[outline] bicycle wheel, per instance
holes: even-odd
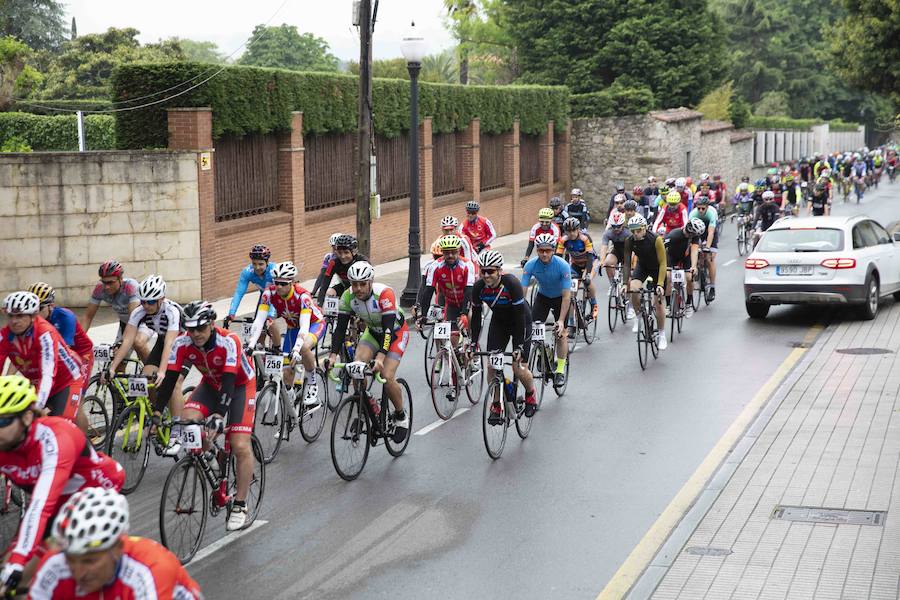
[[[547,370],[545,367],[545,346],[540,343],[532,344],[531,352],[528,365],[534,379],[534,383],[539,409],[542,404],[546,384]]]
[[[742,224],[739,224],[738,234],[737,239],[737,248],[740,256],[744,255],[745,248],[745,244],[746,232]]]
[[[517,412],[515,416],[515,426],[518,436],[523,440],[527,438],[532,428],[533,419],[536,414],[531,417],[526,417],[524,410],[524,398],[521,405],[519,405],[517,400]]]
[[[398,377],[397,382],[401,389],[401,393],[403,401],[403,405],[409,421],[409,426],[406,436],[402,442],[394,442],[391,435],[385,438],[385,446],[389,454],[396,458],[402,455],[408,445],[412,435],[413,422],[413,406],[410,388],[406,380]],[[389,433],[393,434],[394,427],[390,427]],[[388,406],[391,403],[387,402]]]
[[[21,520],[24,515],[24,507],[28,505],[24,500],[24,492],[3,476],[0,480],[0,493],[2,493],[2,497],[0,497],[0,543],[7,547],[11,544],[18,531]]]
[[[577,347],[580,318],[578,312],[579,310],[578,301],[571,303],[569,314],[567,332],[568,353],[570,354],[574,352]]]
[[[565,377],[563,385],[557,386],[554,381],[553,386],[554,391],[558,398],[565,394],[568,384],[569,380],[569,376],[570,362],[567,358],[564,368]],[[555,365],[554,365],[548,370],[552,373],[554,369]]]
[[[95,396],[99,398],[105,409],[110,423],[114,422],[123,407],[123,401],[116,398],[111,385],[100,385],[100,373],[96,373],[90,378],[89,382],[84,391],[84,396]]]
[[[592,314],[593,308],[586,294],[583,299],[582,312],[585,318],[583,325],[584,327],[582,332],[586,344],[591,345],[596,338],[597,322],[599,318],[599,312],[598,314],[598,318],[593,318]]]
[[[491,458],[497,460],[501,455],[505,444],[509,422],[509,417],[506,413],[506,408],[501,385],[501,379],[495,376],[490,383],[483,404],[483,417],[482,421],[483,437],[486,451]],[[496,425],[489,423],[489,419],[491,415],[491,406],[495,400],[499,402],[501,412],[500,417],[502,422]]]
[[[685,305],[686,301],[685,289],[682,284],[678,289],[677,300],[677,317],[676,324],[679,335],[682,331],[686,307]]]
[[[371,433],[368,411],[363,408],[361,403],[365,401],[356,393],[347,396],[342,399],[335,412],[332,424],[330,445],[332,462],[338,475],[346,481],[352,481],[362,472],[369,453],[369,437]]]
[[[433,332],[433,327],[432,331],[426,339],[424,353],[424,362],[425,370],[424,372],[427,384],[431,387],[431,367],[437,353],[437,346],[434,339]]]
[[[207,519],[208,491],[207,481],[200,467],[199,460],[195,455],[190,454],[181,458],[171,469],[164,483],[160,505],[159,522],[161,541],[166,548],[173,552],[182,564],[188,563],[198,551],[204,534]]]
[[[430,388],[431,396],[436,413],[443,421],[451,418],[456,409],[461,392],[461,384],[454,367],[454,363],[449,350],[445,347],[439,350],[431,366],[430,379]]]
[[[619,307],[618,305],[620,297],[616,292],[615,285],[611,285],[608,294],[608,327],[610,332],[614,332],[617,324],[619,313]]]
[[[258,436],[263,450],[263,459],[265,463],[271,462],[277,454],[285,436],[287,427],[286,411],[278,388],[278,384],[274,381],[268,381],[256,396],[255,425],[254,430]]]
[[[677,317],[678,305],[678,300],[679,296],[677,288],[673,285],[669,300],[669,309],[670,313],[669,318],[669,340],[674,341],[678,319]]]
[[[658,357],[659,350],[656,338],[656,332],[658,327],[655,315],[655,310],[649,310],[646,314],[646,332],[648,336],[648,341],[651,352],[654,358]],[[663,336],[665,333],[663,330]]]
[[[125,480],[121,490],[121,494],[129,494],[137,488],[143,477],[149,460],[150,440],[150,420],[147,415],[141,415],[140,404],[134,403],[123,410],[116,421],[107,439],[106,454],[118,462],[125,471]]]
[[[258,516],[265,489],[265,465],[261,443],[255,434],[251,434],[251,447],[254,458],[252,477],[249,485],[246,499],[247,517],[245,523],[241,529],[245,529],[252,525]],[[236,457],[232,454],[229,458],[230,463],[228,471],[228,493],[232,498],[236,493],[237,486],[236,479]],[[230,516],[231,506],[230,502],[226,511],[226,520]]]
[[[301,437],[307,442],[311,443],[317,440],[324,428],[327,416],[328,396],[328,390],[324,371],[317,367],[313,376],[317,378],[318,404],[311,406],[304,406],[302,400],[304,396],[306,384],[295,402],[296,410],[299,415]]]
[[[484,380],[484,366],[482,357],[478,356],[474,356],[471,360],[468,360],[464,366],[464,370],[466,377],[466,394],[471,405],[475,405],[480,401],[483,390]]]
[[[102,400],[98,397],[93,395],[82,397],[80,408],[83,412],[88,424],[87,436],[95,450],[101,450],[106,447],[107,436],[109,429],[109,417]]]
[[[647,338],[645,334],[646,324],[646,320],[641,312],[634,317],[638,320],[638,330],[636,336],[638,351],[639,362],[642,370],[646,369],[648,361],[649,346]]]
[[[694,282],[693,297],[693,304],[695,311],[698,311],[701,305],[701,301],[705,298],[706,272],[705,264],[698,267],[698,276],[697,281]]]

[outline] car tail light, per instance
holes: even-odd
[[[851,269],[856,267],[856,260],[852,258],[831,258],[823,260],[820,264],[824,267],[831,269]]]
[[[746,269],[757,270],[762,269],[770,265],[767,260],[759,258],[749,258],[745,260],[745,265],[744,265]]]

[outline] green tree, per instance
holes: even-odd
[[[518,63],[516,46],[507,25],[509,12],[504,0],[443,0],[446,11],[445,24],[457,41],[456,60],[460,83],[504,84],[512,82],[518,75]]]
[[[751,116],[750,105],[739,95],[735,93],[732,97],[728,107],[728,118],[736,129],[745,127]]]
[[[220,51],[216,43],[211,41],[199,41],[187,39],[176,38],[171,39],[181,47],[186,59],[193,62],[197,62],[217,64],[224,64],[226,61],[224,54]]]
[[[787,93],[781,91],[772,90],[764,93],[759,101],[755,104],[753,113],[758,116],[790,116]]]
[[[406,59],[402,58],[382,59],[372,61],[372,77],[377,78],[409,79]],[[356,61],[351,61],[348,65],[349,72],[355,75],[359,76],[359,63]]]
[[[696,108],[697,111],[702,113],[705,118],[725,121],[729,119],[729,111],[734,95],[733,82],[729,80],[717,88],[708,93],[702,100]]]
[[[245,52],[237,62],[244,65],[281,68],[306,71],[337,71],[341,62],[329,52],[330,48],[326,41],[309,33],[300,34],[296,26],[283,24],[278,26],[257,25],[253,31],[252,38]]]
[[[32,50],[25,44],[10,36],[0,37],[0,111],[6,110],[11,104],[17,82],[26,66],[26,61]]]
[[[64,18],[65,14],[62,3],[52,0],[0,0],[0,36],[14,36],[35,50],[45,50],[56,51],[68,37],[68,30]]]
[[[456,83],[458,78],[458,67],[453,49],[439,53],[426,56],[422,62],[422,68],[420,78],[423,81],[435,83]]]

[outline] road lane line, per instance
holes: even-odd
[[[728,266],[738,261],[736,260],[738,259],[732,259],[731,261],[725,262],[723,266]]]
[[[456,411],[449,420],[445,421],[440,419],[426,426],[414,433],[414,435],[422,436],[427,434],[449,421],[466,412],[471,409],[468,407],[464,407]]]
[[[191,560],[191,564],[195,564],[231,543],[236,541],[246,535],[268,523],[268,521],[257,519],[251,526],[244,530],[239,531],[235,533],[227,534],[215,542],[198,551],[194,558]]]
[[[623,599],[635,584],[682,518],[690,508],[735,444],[743,435],[770,397],[805,353],[808,348],[794,348],[767,381],[758,391],[699,466],[635,547],[598,596],[597,600]],[[809,345],[825,327],[818,324],[810,328],[803,340],[804,345]]]

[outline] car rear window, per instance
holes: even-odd
[[[830,228],[817,228],[801,229],[771,229],[765,233],[756,249],[763,252],[827,252],[843,250],[844,235],[842,230]]]

